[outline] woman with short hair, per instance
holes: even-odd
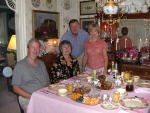
[[[132,41],[128,36],[128,28],[127,27],[123,27],[121,30],[122,35],[123,35],[119,40],[118,45],[118,49],[121,50],[122,50],[126,48],[132,47]],[[125,46],[125,42],[126,40],[126,44]]]
[[[54,83],[58,82],[64,79],[67,79],[76,75],[79,74],[79,65],[78,61],[75,57],[71,55],[72,47],[71,43],[67,40],[63,40],[59,45],[59,51],[60,51],[59,55],[56,59],[51,70],[53,75],[51,76],[53,76],[51,82]]]
[[[83,73],[84,71],[88,71],[92,73],[93,73],[94,69],[95,70],[98,72],[102,71],[101,72],[101,73],[106,74],[107,72],[108,59],[107,52],[107,47],[108,49],[106,42],[102,40],[98,37],[99,31],[100,33],[99,29],[100,29],[98,25],[99,24],[94,23],[90,25],[88,30],[90,35],[90,39],[89,40],[85,42],[84,47],[84,53],[82,65]]]

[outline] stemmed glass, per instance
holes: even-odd
[[[130,59],[131,61],[133,57],[133,53],[130,53]]]

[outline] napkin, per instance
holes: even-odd
[[[117,113],[131,113],[131,110],[125,111],[126,110],[121,110]],[[144,113],[141,111],[137,110],[133,110],[133,112],[140,113]]]
[[[149,93],[150,95],[150,88],[138,88],[134,90],[136,91],[134,92],[139,93]]]
[[[117,113],[130,113],[124,110],[121,110]]]

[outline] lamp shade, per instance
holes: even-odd
[[[8,45],[7,50],[16,50],[16,35],[12,35]]]

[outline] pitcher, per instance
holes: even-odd
[[[148,4],[146,2],[142,5],[141,10],[142,13],[147,13],[149,11]]]
[[[136,5],[135,3],[134,5],[133,1],[129,8],[129,13],[136,13],[138,9]]]

